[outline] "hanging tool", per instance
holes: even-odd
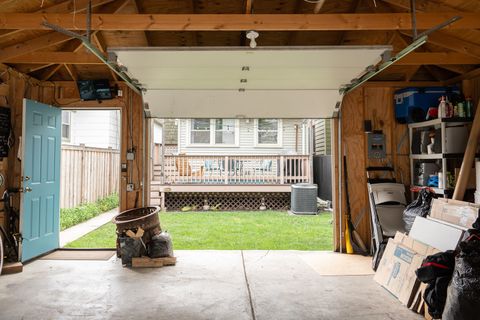
[[[347,165],[346,156],[344,156],[343,160],[345,172],[344,176],[345,178],[345,185],[346,207],[346,218],[347,220],[345,233],[346,243],[346,250],[348,254],[354,253],[354,248],[363,254],[367,254],[367,249],[360,235],[356,230],[354,225],[352,222],[350,202],[349,195],[348,184],[348,180]]]

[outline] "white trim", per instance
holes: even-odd
[[[254,119],[254,131],[253,129],[254,135],[254,147],[257,148],[282,148],[283,146],[283,123],[282,119],[274,119],[278,121],[278,126],[277,133],[278,131],[277,138],[277,144],[267,144],[259,143],[258,140],[258,120],[260,119]]]
[[[235,121],[235,144],[227,144],[215,143],[215,121],[217,118],[210,119],[210,143],[202,143],[204,144],[196,143],[191,143],[191,124],[194,119],[190,119],[186,120],[186,143],[185,147],[188,148],[217,148],[236,148],[240,146],[240,121],[237,119],[231,119]]]

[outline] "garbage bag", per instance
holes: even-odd
[[[165,231],[153,236],[151,240],[147,243],[147,253],[150,258],[169,257],[173,257],[173,247],[171,237],[168,232]]]
[[[128,266],[132,266],[132,257],[139,257],[142,255],[143,247],[142,241],[138,238],[132,238],[125,236],[121,236],[119,239],[120,248],[120,252],[122,263],[122,265]]]
[[[447,291],[447,298],[445,308],[442,317],[445,320],[474,320],[479,319],[480,293],[480,231],[472,229],[467,232],[467,239],[459,244],[460,251],[455,260],[455,267],[452,279]]]
[[[455,253],[452,249],[445,252],[440,252],[426,257],[420,268],[415,271],[418,279],[427,285],[424,294],[424,299],[428,307],[428,311],[433,319],[441,319],[445,305],[447,294],[447,289],[453,273],[455,262]]]
[[[418,196],[416,200],[415,200],[406,207],[403,213],[403,219],[406,232],[408,233],[411,229],[414,221],[417,216],[426,217],[430,211],[430,207],[432,199],[434,194],[430,190],[426,189],[421,189]]]

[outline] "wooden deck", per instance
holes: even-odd
[[[307,155],[224,155],[220,156],[204,155],[166,155],[157,159],[164,161],[152,166],[153,172],[150,193],[151,204],[161,205],[162,194],[168,192],[289,192],[292,184],[312,182],[311,158]]]

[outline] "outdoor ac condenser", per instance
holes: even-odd
[[[292,185],[291,194],[291,209],[292,213],[297,214],[317,214],[317,184],[301,183]]]

